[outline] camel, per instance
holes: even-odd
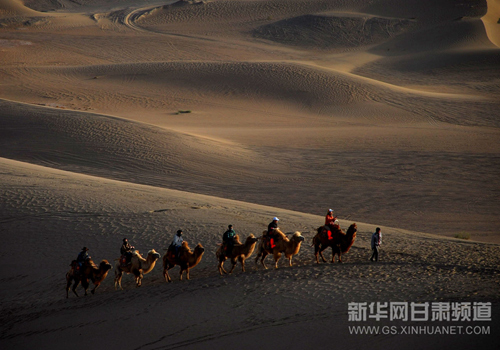
[[[356,237],[357,227],[356,223],[351,224],[346,233],[337,225],[334,225],[331,230],[332,232],[332,240],[328,239],[326,232],[323,232],[324,226],[319,227],[317,230],[317,234],[314,236],[312,246],[315,246],[315,255],[316,261],[319,265],[318,253],[324,262],[326,262],[322,252],[328,247],[332,247],[332,263],[335,263],[335,255],[338,255],[339,262],[342,263],[341,255],[348,252],[354,243]]]
[[[137,288],[141,286],[144,274],[151,272],[155,266],[156,261],[162,256],[153,249],[149,251],[146,259],[140,255],[139,251],[135,250],[132,254],[131,262],[126,266],[122,266],[119,260],[121,259],[116,259],[115,268],[115,290],[119,286],[122,291],[123,289],[121,283],[123,273],[132,274],[135,276],[136,284]]]
[[[81,272],[79,273],[75,273],[76,269],[76,261],[74,261],[70,264],[71,268],[66,275],[67,286],[66,287],[67,295],[67,299],[69,296],[69,292],[72,282],[74,281],[72,290],[74,294],[78,297],[79,296],[76,291],[77,286],[81,283],[83,288],[85,292],[85,296],[89,295],[87,292],[89,285],[89,279],[94,283],[94,287],[91,291],[92,294],[94,294],[96,290],[103,280],[106,278],[109,271],[113,266],[106,260],[102,260],[98,268],[91,259],[87,259],[85,262]]]
[[[230,275],[235,268],[238,261],[240,261],[242,267],[242,271],[245,272],[245,260],[251,256],[255,248],[255,246],[258,240],[253,234],[250,234],[243,245],[239,240],[239,236],[235,236],[235,243],[231,253],[229,256],[222,254],[223,245],[217,250],[216,255],[218,262],[218,269],[220,274],[227,274],[228,272],[224,269],[223,265],[226,259],[230,258],[232,264],[232,268],[229,272]]]
[[[190,248],[187,241],[184,241],[180,250],[179,255],[180,256],[176,257],[174,252],[170,247],[167,251],[163,257],[163,273],[164,277],[167,282],[171,282],[172,280],[167,271],[178,265],[180,266],[180,280],[182,280],[183,272],[186,271],[186,279],[189,280],[190,278],[189,272],[191,268],[195,267],[201,260],[204,253],[204,249],[202,245],[198,244],[195,248],[193,253]]]
[[[302,243],[304,239],[300,232],[296,231],[290,239],[283,233],[281,231],[277,230],[281,237],[281,238],[277,240],[276,245],[274,248],[267,247],[264,243],[264,239],[259,245],[258,252],[255,262],[257,263],[260,257],[263,268],[268,269],[264,262],[264,260],[268,254],[273,254],[275,262],[275,268],[278,268],[278,262],[284,252],[286,258],[289,260],[289,266],[292,266],[292,256],[298,254]],[[263,234],[264,236],[268,233],[264,230]]]

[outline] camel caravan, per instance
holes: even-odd
[[[265,259],[268,255],[272,255],[275,269],[279,268],[278,263],[283,255],[288,259],[288,265],[292,267],[292,258],[299,253],[301,246],[305,239],[299,231],[287,234],[279,229],[278,224],[279,220],[276,216],[259,238],[252,233],[242,242],[231,226],[224,232],[221,243],[215,253],[218,271],[220,275],[233,273],[239,261],[242,272],[245,272],[245,261],[256,251],[255,264],[266,269]],[[323,251],[328,248],[332,248],[332,258],[330,262],[334,263],[336,254],[341,264],[343,254],[347,253],[354,243],[356,237],[357,227],[354,222],[345,233],[341,228],[331,209],[326,216],[325,225],[319,227],[312,241],[316,263],[320,264],[319,257],[326,263]],[[112,266],[107,260],[102,260],[98,266],[94,263],[88,254],[88,248],[84,247],[78,255],[77,259],[72,261],[70,270],[66,275],[66,295],[68,299],[70,288],[78,298],[77,288],[81,283],[86,296],[91,281],[95,287],[91,290],[92,295],[106,277]],[[114,270],[115,276],[114,283],[115,289],[123,290],[121,282],[124,273],[134,275],[136,287],[141,287],[144,276],[152,271],[161,255],[152,248],[144,258],[124,237],[120,251],[121,257],[115,260]],[[206,249],[199,243],[192,250],[189,246],[188,242],[183,239],[182,230],[178,230],[172,242],[162,257],[163,271],[163,276],[166,282],[173,282],[168,272],[176,266],[180,267],[179,281],[186,273],[186,279],[190,280],[190,270],[200,263]],[[224,267],[224,263],[228,260],[232,263],[229,272]]]

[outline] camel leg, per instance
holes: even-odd
[[[180,276],[179,280],[182,281],[183,277],[183,272],[184,272],[181,266],[180,272]]]
[[[223,260],[221,261],[219,261],[219,262],[218,268],[220,275],[227,274],[227,272],[224,268],[223,266],[224,262]]]
[[[68,274],[66,276],[67,281],[66,290],[67,294],[67,298],[69,298],[69,292],[73,278]]]
[[[261,262],[262,266],[266,269],[268,269],[267,266],[266,266],[264,261],[268,254],[267,251],[265,251],[262,253]]]
[[[91,290],[91,294],[95,294],[96,289],[99,287],[100,283],[96,285],[95,285],[93,289]]]
[[[245,260],[244,258],[240,258],[240,262],[242,267],[242,272],[245,272]]]
[[[123,274],[124,273],[120,270],[115,270],[115,284],[114,282],[115,288],[116,291],[118,286],[119,286],[120,290],[123,290],[121,283],[122,278]]]
[[[78,298],[79,296],[76,291],[77,286],[80,284],[80,281],[76,279],[75,279],[72,289],[73,292]]]
[[[170,283],[171,281],[172,283],[172,280],[170,276],[169,275],[168,271],[172,268],[174,267],[169,265],[168,265],[166,269],[164,270],[164,274],[166,281]]]
[[[257,265],[259,258],[263,255],[263,251],[260,249],[257,253],[256,255],[255,262]]]
[[[234,270],[236,266],[238,260],[240,260],[241,261],[239,257],[235,259],[231,259],[232,266],[230,271],[229,272],[230,275]]]
[[[136,278],[136,287],[140,287],[142,285],[142,281],[143,275],[142,270],[138,270],[133,272]]]
[[[189,266],[186,270],[186,279],[189,280],[190,280],[190,274],[189,273],[190,271]]]
[[[323,251],[328,247],[323,247],[322,244],[319,248],[319,254],[322,259],[322,261],[326,263],[327,262],[325,258],[324,259]]]
[[[274,255],[275,263],[275,267],[277,270],[278,266],[278,262],[281,257],[281,253],[279,252],[272,254]]]
[[[89,281],[85,279],[82,279],[81,284],[84,289],[84,295],[86,296],[88,295],[87,291],[89,287]]]
[[[316,263],[319,264],[319,257],[320,251],[319,253],[320,247],[319,245],[315,245],[315,253]],[[323,260],[325,259],[322,256]]]

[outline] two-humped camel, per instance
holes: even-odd
[[[218,268],[220,275],[228,273],[223,266],[224,262],[229,258],[232,264],[232,267],[229,273],[232,273],[235,268],[238,261],[240,262],[242,267],[242,271],[245,271],[245,260],[249,258],[252,254],[255,248],[256,244],[258,240],[253,234],[250,234],[245,241],[243,245],[239,239],[239,235],[235,236],[235,243],[232,250],[230,254],[223,254],[222,250],[223,246],[219,247],[216,253],[216,257],[218,261]]]

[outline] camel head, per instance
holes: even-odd
[[[160,258],[160,254],[153,249],[152,249],[148,252],[148,256],[152,256],[152,257],[155,261]]]
[[[102,260],[99,266],[99,269],[105,272],[111,269],[112,267],[112,266],[107,260],[103,260],[103,262]]]
[[[197,255],[201,255],[203,254],[205,249],[204,248],[200,243],[195,247],[194,252],[194,254]]]
[[[356,223],[352,223],[354,224],[351,224],[347,231],[346,235],[351,236],[355,235],[357,231],[357,227]]]
[[[357,226],[354,222],[353,224],[351,224],[346,233],[345,238],[341,243],[341,249],[342,253],[347,253],[354,243],[356,238]]]
[[[305,238],[303,237],[299,231],[296,231],[293,235],[291,239],[292,241],[299,242],[303,242]]]
[[[247,238],[246,240],[247,244],[252,244],[258,241],[258,239],[254,234],[250,234]]]

